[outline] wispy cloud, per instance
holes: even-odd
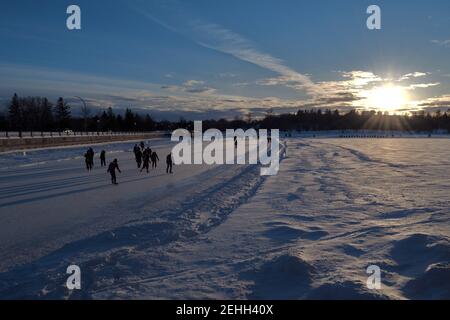
[[[211,94],[216,92],[216,89],[211,87],[206,86],[204,81],[196,80],[193,79],[185,81],[182,85],[165,85],[161,86],[161,89],[174,93],[181,92],[189,93],[194,94]]]
[[[435,82],[433,83],[428,83],[412,84],[406,87],[407,88],[405,89],[412,90],[419,88],[426,88],[438,86],[441,84],[439,82]]]
[[[17,94],[31,94],[52,95],[56,94],[63,95],[93,95],[113,92],[117,93],[133,91],[140,92],[148,92],[150,91],[157,92],[161,85],[155,83],[114,78],[76,72],[56,70],[47,68],[37,67],[24,65],[0,64],[0,88],[2,93],[13,90],[18,90]]]
[[[284,81],[293,84],[296,89],[303,90],[310,94],[314,95],[320,93],[320,89],[308,76],[298,72],[285,65],[284,61],[258,49],[254,43],[237,33],[218,24],[207,22],[183,10],[180,3],[172,1],[172,2],[157,5],[153,7],[154,11],[149,10],[147,4],[142,4],[138,10],[141,14],[162,26],[170,30],[178,33],[194,41],[201,46],[230,55],[242,61],[244,61],[279,74]],[[160,13],[157,18],[155,15],[155,10]]]
[[[190,80],[185,81],[183,85],[187,87],[194,87],[200,85],[204,85],[204,81],[192,79]]]
[[[409,80],[415,78],[424,77],[430,74],[431,73],[419,72],[412,72],[414,73],[409,73],[404,75],[400,77],[399,81]]]
[[[450,110],[450,94],[439,96],[438,96],[426,99],[426,100],[421,102],[418,106],[425,107],[428,109],[432,108],[436,110],[436,109],[444,111],[446,111]]]
[[[279,83],[290,83],[292,87],[305,90],[309,93],[317,93],[319,88],[313,83],[309,77],[294,70],[286,66],[282,60],[260,51],[248,40],[236,33],[224,28],[217,24],[205,23],[199,21],[195,21],[190,23],[192,24],[194,33],[199,37],[198,40],[201,45],[222,52],[227,53],[239,59],[256,65],[279,74],[282,81]]]
[[[450,39],[448,40],[431,40],[431,43],[441,46],[448,47],[450,47]]]
[[[217,76],[220,78],[233,78],[237,77],[237,75],[233,73],[227,72],[222,72],[224,73],[219,73]]]

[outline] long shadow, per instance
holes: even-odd
[[[23,196],[30,196],[34,194],[56,190],[62,190],[85,185],[90,185],[103,181],[107,181],[107,179],[98,179],[94,180],[88,180],[70,184],[62,183],[46,187],[39,186],[39,185],[32,189],[27,191],[27,190],[21,192],[15,193],[10,193],[9,195],[2,197],[0,197],[0,200],[18,197]]]
[[[57,193],[49,195],[40,196],[27,199],[18,200],[0,204],[0,208],[28,203],[43,200],[50,199],[58,197],[67,195],[76,194],[89,191],[103,189],[113,187],[108,181],[106,177],[104,185],[97,185],[93,187],[86,188]],[[145,177],[123,181],[121,182],[119,181],[121,185],[133,182],[149,179],[149,175]]]
[[[0,182],[4,181],[9,182],[12,178],[16,181],[21,180],[26,180],[39,177],[48,177],[57,176],[61,174],[61,173],[79,171],[82,169],[82,166],[76,166],[72,167],[60,169],[58,168],[53,169],[49,168],[49,170],[35,172],[37,171],[35,170],[30,169],[31,173],[25,173],[17,175],[15,174],[11,174],[4,176],[0,175]],[[19,172],[23,172],[22,170]]]
[[[1,190],[2,196],[0,196],[0,199],[30,194],[45,191],[49,191],[57,188],[61,188],[75,186],[77,182],[82,183],[88,183],[97,182],[106,179],[99,179],[101,175],[96,175],[94,176],[80,176],[43,182],[30,185],[23,185],[9,188],[5,190]],[[98,179],[91,179],[96,177]],[[103,173],[103,177],[105,176]]]
[[[190,226],[189,220],[180,218],[183,214],[208,200],[216,192],[238,178],[233,177],[227,181],[223,181],[204,196],[196,195],[195,201],[189,200],[166,213],[170,217],[168,222],[153,221],[136,224],[130,224],[64,245],[63,247],[44,256],[35,261],[13,268],[6,272],[0,274],[0,298],[37,299],[41,298],[50,299],[59,299],[67,296],[68,292],[63,285],[66,279],[65,268],[74,262],[79,265],[83,271],[83,296],[71,296],[71,298],[82,298],[87,299],[91,298],[91,293],[95,291],[99,278],[108,277],[115,280],[116,265],[129,265],[137,276],[149,266],[133,259],[128,261],[126,249],[111,253],[111,249],[133,247],[137,249],[163,245],[178,240],[180,236],[187,237],[195,236],[197,232],[188,233],[182,232],[186,226]],[[256,169],[255,167],[247,167],[238,174],[239,178],[246,180],[242,175]],[[78,264],[75,260],[90,254],[96,255],[92,258]],[[139,178],[126,181],[125,183],[149,179],[148,175]],[[177,189],[184,190],[186,181],[176,185]],[[218,173],[212,170],[207,175],[214,175]],[[155,190],[164,190],[165,186],[161,186]],[[43,288],[50,294],[43,295]],[[149,177],[163,176],[164,174]],[[196,182],[189,181],[190,185]],[[225,171],[226,167],[220,169]]]

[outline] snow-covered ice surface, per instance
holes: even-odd
[[[247,299],[435,299],[450,298],[450,139],[332,139],[295,138],[287,140],[287,157],[282,160],[279,175],[261,178],[258,165],[197,166],[193,165],[174,166],[174,175],[165,175],[163,160],[149,175],[137,172],[129,143],[108,145],[108,158],[117,157],[123,173],[118,175],[119,186],[111,186],[105,169],[96,168],[90,173],[83,171],[83,160],[79,156],[84,147],[30,152],[26,156],[14,154],[0,156],[0,298],[77,299],[161,299]],[[82,290],[69,291],[65,287],[67,265],[78,264],[82,272]],[[382,290],[368,290],[366,269],[370,264],[381,267]],[[170,142],[152,141],[162,161],[171,148]]]

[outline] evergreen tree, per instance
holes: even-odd
[[[4,113],[0,113],[0,131],[8,131],[9,128],[8,123],[8,122]]]
[[[48,100],[47,98],[43,98],[40,105],[40,130],[43,131],[50,131],[52,130],[54,126],[54,122],[52,109],[52,105]]]
[[[128,131],[132,131],[135,130],[135,125],[136,119],[135,121],[135,116],[131,110],[127,108],[125,112],[124,125],[124,129]]]
[[[99,126],[101,131],[106,131],[108,128],[108,116],[106,112],[107,111],[103,111],[100,118],[100,126]]]
[[[71,118],[71,114],[70,107],[64,100],[61,96],[57,102],[56,106],[55,107],[55,115],[58,126],[60,130],[63,130],[69,127]]]
[[[11,129],[19,131],[19,132],[20,137],[23,129],[24,122],[23,124],[23,112],[22,107],[20,103],[20,101],[16,93],[15,93],[11,100],[9,107],[9,118]]]
[[[117,114],[116,121],[116,130],[123,131],[124,131],[124,121],[123,117],[119,114],[118,116]]]
[[[144,130],[147,131],[151,131],[155,129],[155,123],[154,121],[149,114],[147,114],[144,119]]]
[[[39,117],[40,113],[39,106],[41,98],[37,97],[27,97],[22,99],[20,105],[21,104],[24,116],[23,115],[24,128],[29,131],[32,136],[32,132],[39,129]]]
[[[106,126],[107,130],[113,131],[116,130],[117,124],[116,116],[115,115],[112,108],[110,106],[107,110],[107,124]]]

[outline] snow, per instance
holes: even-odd
[[[119,186],[111,186],[105,168],[99,169],[97,156],[95,170],[89,173],[84,170],[83,147],[40,150],[0,155],[0,298],[65,299],[430,299],[450,299],[450,140],[429,138],[342,139],[330,137],[297,137],[287,139],[287,156],[282,160],[278,176],[261,177],[258,165],[175,165],[173,175],[166,175],[163,161],[148,175],[137,170],[131,150],[135,143],[117,143],[94,147],[97,153],[103,148],[108,151],[107,162],[116,157],[122,170],[118,176]],[[65,286],[67,265],[78,264],[82,271],[82,290],[69,291]],[[381,267],[381,290],[368,290],[366,269],[370,264]],[[168,140],[149,140],[151,147],[156,149],[162,161],[172,145]]]

